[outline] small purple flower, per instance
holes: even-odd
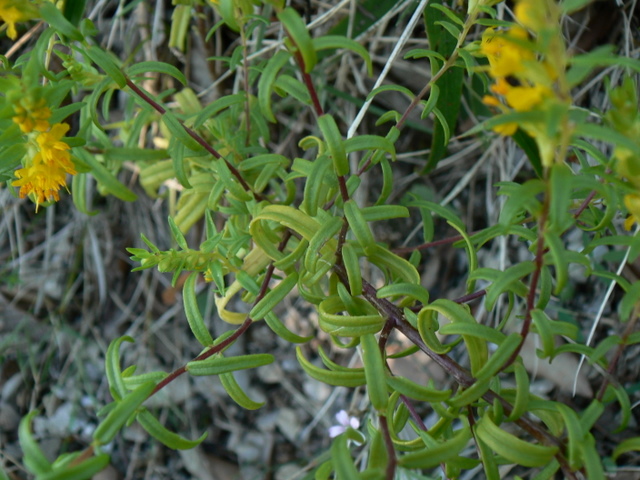
[[[350,417],[345,410],[340,410],[335,416],[335,417],[339,425],[335,425],[329,428],[329,435],[332,439],[345,432],[348,428],[352,428],[355,430],[359,429],[360,424],[359,420],[355,417]]]

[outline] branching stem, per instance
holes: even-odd
[[[186,133],[205,149],[208,152],[217,159],[222,159],[226,164],[232,174],[238,181],[244,190],[253,194],[256,200],[264,200],[263,196],[257,193],[252,191],[251,187],[247,184],[237,168],[231,164],[228,160],[221,156],[219,152],[212,147],[206,140],[189,127],[180,122]],[[143,100],[156,110],[159,114],[163,115],[168,112],[164,107],[150,97],[144,90],[139,87],[129,78],[125,76],[127,86],[132,90]]]

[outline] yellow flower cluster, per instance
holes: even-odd
[[[7,25],[7,34],[10,39],[15,40],[17,37],[16,23],[28,20],[32,18],[32,16],[28,10],[27,0],[0,0],[0,20]]]
[[[66,187],[66,174],[76,174],[77,172],[71,160],[70,146],[62,139],[70,127],[64,123],[49,124],[48,119],[51,115],[50,109],[42,102],[36,102],[37,108],[32,109],[24,106],[25,102],[15,107],[16,115],[13,120],[24,133],[31,134],[36,140],[32,143],[35,148],[35,154],[26,160],[24,167],[17,170],[15,174],[18,179],[12,182],[13,186],[20,187],[19,195],[22,199],[28,195],[33,194],[37,209],[40,203],[50,200],[59,200],[59,191],[61,187]]]
[[[50,127],[48,120],[51,115],[51,110],[47,107],[44,98],[34,102],[28,96],[13,107],[16,114],[12,119],[20,128],[23,133],[30,133],[34,130],[40,132],[46,132]]]
[[[515,14],[519,24],[505,31],[498,32],[491,28],[484,32],[479,51],[486,56],[489,62],[488,72],[494,81],[490,88],[492,95],[488,95],[483,98],[485,104],[499,109],[502,113],[517,112],[526,112],[538,109],[542,109],[557,97],[552,86],[558,77],[558,70],[537,51],[535,38],[530,35],[529,30],[535,34],[547,28],[553,20],[545,1],[519,0],[515,8]],[[520,124],[512,123],[506,123],[495,126],[494,131],[503,135],[513,135],[520,125],[537,141],[543,162],[547,167],[552,162],[554,143],[551,139],[545,138],[544,127],[531,123]]]

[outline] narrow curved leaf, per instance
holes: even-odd
[[[418,468],[423,469],[432,468],[455,457],[465,448],[471,437],[471,431],[467,425],[456,432],[452,438],[441,443],[437,443],[432,439],[429,443],[433,445],[412,453],[404,455],[399,458],[399,464],[406,468]],[[429,433],[417,431],[425,436]]]
[[[312,41],[314,49],[317,51],[328,49],[345,49],[350,50],[359,55],[364,60],[367,67],[368,76],[372,76],[372,62],[368,50],[359,43],[354,40],[344,36],[334,35],[325,35],[313,39]]]
[[[367,255],[375,245],[375,241],[368,225],[358,206],[353,199],[349,199],[344,205],[344,213],[353,233]]]
[[[292,7],[288,7],[277,14],[279,20],[281,21],[289,36],[295,45],[294,47],[300,55],[304,63],[304,72],[310,74],[317,62],[317,57],[313,42],[304,22],[297,12]]]
[[[322,133],[333,162],[335,172],[339,176],[343,176],[348,174],[350,170],[348,159],[346,154],[345,143],[335,120],[331,115],[325,114],[318,118],[318,125]]]
[[[255,410],[263,406],[265,402],[256,402],[253,400],[244,392],[235,379],[232,372],[219,374],[219,378],[224,389],[235,402],[243,408],[250,410]]]
[[[355,249],[350,243],[344,243],[342,251],[342,255],[343,265],[347,274],[349,285],[349,291],[352,296],[361,296],[363,283],[362,282],[362,273],[360,267],[360,262]]]
[[[346,435],[342,434],[334,439],[331,446],[331,459],[336,475],[335,480],[355,480],[360,478],[358,471],[350,454],[350,450],[348,447],[348,440]]]
[[[280,50],[268,62],[259,79],[258,84],[258,103],[264,117],[270,122],[275,123],[276,119],[271,108],[271,95],[275,80],[279,72],[289,60],[290,56],[288,52]]]
[[[51,464],[47,459],[44,453],[38,445],[31,432],[31,424],[33,419],[39,412],[34,410],[22,418],[19,425],[18,432],[19,443],[23,453],[23,463],[31,473],[38,475],[46,474],[52,470]]]
[[[427,402],[440,402],[447,401],[451,395],[451,390],[438,390],[420,385],[404,377],[398,376],[387,376],[386,381],[390,388],[412,399]]]
[[[98,445],[105,445],[112,441],[115,436],[141,404],[147,399],[156,386],[155,382],[148,382],[143,384],[118,401],[116,405],[102,421],[93,433],[93,437]]]
[[[387,390],[386,374],[384,360],[374,334],[370,333],[362,336],[360,339],[362,350],[362,357],[365,371],[365,375],[367,386],[367,392],[372,405],[379,412],[385,410],[387,406],[389,398]]]
[[[80,31],[71,23],[55,5],[49,2],[44,2],[40,8],[40,14],[44,20],[56,30],[56,31],[72,40],[79,42],[84,41],[84,37]]]
[[[191,330],[195,337],[203,346],[207,347],[213,344],[213,339],[205,324],[197,302],[195,291],[196,287],[196,281],[199,275],[199,272],[192,272],[187,278],[183,286],[183,300],[186,316]]]
[[[124,383],[120,366],[120,359],[119,350],[121,345],[124,341],[132,343],[135,341],[131,336],[123,336],[112,341],[107,350],[105,357],[105,370],[109,388],[114,400],[119,401],[127,395],[128,391]]]
[[[315,366],[304,357],[299,347],[296,347],[296,356],[304,371],[313,378],[329,385],[349,387],[351,388],[361,386],[366,384],[365,374],[363,370],[345,371],[334,371],[328,370]]]
[[[204,432],[197,440],[189,440],[169,430],[160,423],[147,409],[144,409],[136,415],[136,419],[144,429],[148,433],[154,438],[169,448],[177,450],[184,450],[193,448],[200,444],[207,436],[207,432]]]
[[[204,360],[196,360],[187,363],[186,368],[189,373],[194,376],[217,375],[245,369],[255,368],[272,363],[274,359],[273,355],[269,354],[254,354],[232,357],[224,357],[219,355],[215,355]]]
[[[254,320],[260,320],[276,307],[295,286],[298,280],[298,273],[293,273],[288,276],[273,289],[266,294],[249,312],[249,316]]]
[[[492,422],[488,415],[484,415],[476,424],[475,429],[476,435],[480,438],[493,450],[509,461],[522,466],[531,467],[538,467],[543,466],[552,461],[554,456],[558,451],[558,447],[554,447],[535,444],[530,443],[515,436],[501,429]]]
[[[37,477],[38,480],[87,480],[91,479],[108,465],[110,461],[110,456],[106,454],[101,454],[87,459],[76,465],[61,465],[60,468],[56,468],[50,473]]]
[[[83,150],[78,150],[78,154],[81,159],[91,167],[91,174],[107,192],[122,200],[131,202],[137,200],[137,195],[124,185],[101,163],[91,154]]]
[[[176,79],[183,85],[187,84],[186,78],[180,70],[174,66],[164,62],[154,61],[142,61],[144,62],[139,62],[127,68],[127,72],[130,77],[147,74],[149,72],[154,72],[166,74]]]

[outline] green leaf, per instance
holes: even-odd
[[[550,462],[558,451],[558,447],[554,447],[534,444],[525,441],[501,429],[492,422],[488,415],[484,415],[475,425],[475,432],[478,437],[487,444],[490,448],[510,462],[527,467],[538,467],[543,466]]]
[[[487,294],[485,298],[485,303],[488,311],[492,310],[499,296],[507,291],[512,291],[514,283],[519,282],[521,279],[530,274],[536,269],[535,264],[531,261],[524,261],[509,268],[500,274],[497,278],[487,289]]]
[[[379,196],[375,203],[375,206],[384,205],[387,200],[391,194],[393,190],[393,172],[390,163],[386,158],[382,158],[379,164],[382,170],[382,179],[383,185]]]
[[[544,231],[544,240],[548,247],[555,270],[556,276],[556,285],[554,291],[554,295],[559,295],[564,289],[568,280],[568,263],[565,249],[561,239],[557,233]]]
[[[364,60],[367,67],[368,76],[372,76],[372,62],[368,50],[359,43],[347,37],[336,35],[325,35],[312,40],[313,48],[317,51],[328,49],[345,49],[350,50],[359,55]]]
[[[183,125],[173,113],[167,110],[162,116],[162,120],[165,125],[173,137],[174,137],[182,144],[189,149],[195,152],[203,151],[203,147],[193,138],[188,133]]]
[[[290,54],[282,50],[280,50],[270,59],[261,74],[258,83],[258,103],[264,117],[270,122],[275,123],[276,119],[271,108],[271,98],[272,90],[274,86],[275,80],[279,72],[289,60]]]
[[[53,3],[45,2],[40,6],[40,14],[43,20],[53,27],[56,31],[72,40],[80,42],[84,41],[84,37],[80,31],[63,15]]]
[[[393,276],[402,281],[415,284],[420,284],[420,276],[414,266],[406,260],[391,252],[386,248],[380,246],[375,243],[368,253],[369,260],[380,268],[389,270]]]
[[[565,426],[567,432],[568,442],[567,448],[569,464],[573,470],[577,470],[582,467],[581,450],[580,446],[585,440],[586,433],[583,429],[579,418],[575,411],[559,402],[555,405],[563,418]],[[597,455],[597,451],[592,453]]]
[[[195,292],[197,279],[200,274],[197,272],[192,272],[187,278],[183,287],[183,300],[185,312],[191,331],[199,342],[206,347],[210,346],[214,343],[213,339],[206,326],[198,305]]]
[[[288,329],[273,312],[269,312],[265,317],[265,321],[271,330],[277,335],[281,338],[290,343],[305,343],[315,338],[313,334],[305,337],[300,336],[295,334]]]
[[[428,108],[435,113],[438,120],[434,125],[434,132],[431,142],[431,151],[427,163],[422,172],[423,174],[433,170],[445,155],[451,132],[455,131],[461,103],[464,70],[460,68],[449,68],[436,82],[432,88],[437,87],[435,91],[437,102]],[[454,54],[459,32],[456,26],[443,20],[447,17],[459,25],[463,25],[462,21],[457,14],[442,6],[442,0],[430,1],[424,13],[425,25],[430,46],[443,57],[448,58]],[[436,58],[431,58],[431,64],[432,76],[440,70],[444,63]],[[453,35],[448,34],[445,29],[449,31]]]
[[[91,479],[108,465],[110,461],[110,456],[106,454],[101,454],[87,459],[76,465],[62,464],[59,467],[54,464],[54,470],[47,474],[36,477],[39,480],[87,480]]]
[[[265,402],[255,402],[244,392],[235,379],[232,372],[219,374],[219,378],[224,389],[235,402],[243,408],[250,410],[255,410],[263,406]]]
[[[286,74],[280,74],[277,78],[274,84],[274,89],[277,94],[283,97],[289,96],[295,98],[301,103],[307,105],[311,105],[311,97],[308,90],[304,84],[296,78]]]
[[[362,356],[365,372],[365,376],[367,387],[367,392],[372,405],[379,412],[385,410],[389,401],[387,389],[385,362],[375,337],[371,332],[360,337],[362,352]]]
[[[124,201],[132,202],[138,199],[137,195],[124,185],[101,163],[90,153],[82,149],[77,151],[80,158],[91,167],[91,174],[104,189],[107,192]]]
[[[413,468],[427,469],[435,467],[442,463],[454,458],[465,448],[471,438],[471,429],[466,425],[454,434],[452,438],[440,443],[434,441],[434,439],[430,439],[429,446],[416,452],[409,453],[404,455],[399,458],[399,465],[406,468],[415,469]],[[422,437],[428,437],[429,434],[414,427],[414,430]]]
[[[335,386],[341,386],[353,388],[367,384],[366,383],[365,374],[363,370],[342,371],[332,371],[321,368],[314,365],[306,359],[302,353],[300,348],[296,346],[296,356],[303,370],[311,377],[324,383]]]
[[[105,367],[106,375],[110,391],[115,400],[118,401],[125,397],[128,392],[127,388],[125,387],[120,366],[120,358],[119,351],[121,343],[124,341],[133,343],[134,339],[129,336],[123,336],[112,341],[107,350],[105,357]]]
[[[358,337],[367,333],[376,333],[381,329],[384,323],[384,319],[373,308],[370,304],[363,299],[355,297],[352,300],[353,305],[360,310],[360,314],[343,315],[342,312],[347,311],[347,307],[338,295],[333,295],[320,302],[318,306],[319,321],[319,325],[321,329],[330,334],[345,337]]]
[[[370,253],[375,245],[375,241],[367,223],[362,213],[354,200],[350,199],[344,205],[344,213],[353,233],[361,246],[367,255]]]
[[[181,4],[176,2],[171,16],[169,44],[168,45],[170,49],[176,49],[182,52],[185,52],[185,42],[190,24],[192,19],[192,6],[189,4]]]
[[[371,100],[380,93],[388,91],[392,91],[402,93],[407,96],[409,100],[413,100],[415,96],[413,92],[409,88],[399,85],[393,84],[388,85],[382,85],[376,88],[370,92],[367,96],[367,101]]]
[[[303,61],[304,72],[310,74],[317,62],[317,57],[313,42],[305,24],[297,12],[292,7],[288,7],[276,15],[282,23],[294,45],[294,49],[299,53]]]
[[[420,117],[423,119],[428,117],[433,111],[436,108],[440,93],[440,87],[436,84],[432,84],[429,94],[429,96],[426,102],[424,102],[424,107],[421,113]]]
[[[214,375],[218,375],[222,373],[227,373],[240,370],[254,368],[273,363],[274,359],[273,355],[269,354],[254,354],[232,357],[224,357],[219,355],[215,355],[204,360],[197,360],[188,362],[186,366],[187,370],[190,374],[195,376]]]
[[[18,433],[19,442],[23,453],[23,463],[30,472],[39,476],[46,474],[52,470],[51,464],[47,459],[45,455],[33,437],[31,430],[31,424],[33,419],[39,412],[34,410],[21,419],[19,426]]]
[[[428,329],[429,318],[437,313],[443,315],[453,323],[476,325],[477,323],[471,314],[468,306],[458,304],[452,301],[444,299],[439,299],[423,307],[418,316],[418,323],[420,332],[427,327]],[[465,335],[463,332],[462,337],[467,347],[470,359],[470,363],[472,374],[476,375],[486,363],[488,356],[488,349],[485,341],[470,335]]]
[[[139,75],[145,75],[150,72],[162,73],[170,76],[178,80],[183,85],[187,84],[186,78],[180,70],[174,66],[167,63],[156,61],[142,61],[144,62],[139,62],[127,68],[127,74],[131,77]]]
[[[64,16],[73,26],[78,27],[81,19],[83,18],[86,4],[86,0],[66,0],[64,4],[63,11]]]
[[[442,5],[442,2],[429,3],[429,7],[439,11],[442,14],[448,18],[454,23],[464,27],[464,21],[460,18],[460,14],[453,11],[446,6]],[[436,21],[439,19],[444,17],[436,15],[434,11],[426,12],[425,10],[425,16],[435,17],[432,21]]]
[[[74,205],[81,213],[92,216],[98,213],[98,210],[89,211],[86,201],[87,197],[87,184],[89,177],[86,173],[79,173],[72,177],[72,184],[71,188]]]
[[[590,123],[580,123],[575,126],[574,132],[574,136],[582,136],[593,139],[602,141],[629,149],[635,155],[640,155],[640,145],[634,140],[629,138],[617,131],[607,126],[603,126]]]
[[[360,265],[359,258],[354,247],[349,243],[344,243],[342,251],[342,255],[343,265],[347,274],[350,294],[353,296],[359,296],[362,292],[362,273],[360,269]]]
[[[398,376],[386,376],[386,382],[391,389],[409,398],[423,402],[443,402],[448,400],[451,395],[451,390],[438,390],[420,385],[404,377]]]
[[[506,336],[501,332],[491,327],[481,324],[466,322],[454,322],[443,325],[438,330],[441,335],[466,335],[471,336],[499,345],[506,339]]]
[[[528,407],[530,392],[530,384],[528,374],[521,362],[518,361],[514,363],[514,369],[516,384],[516,393],[515,400],[513,403],[513,409],[507,420],[511,422],[515,421],[518,419],[527,411]]]
[[[396,152],[394,144],[387,138],[376,135],[360,135],[344,141],[344,147],[347,154],[357,151],[370,150],[377,150],[387,152],[391,157],[392,161],[396,161]]]
[[[115,436],[134,413],[151,394],[156,386],[155,382],[148,382],[139,386],[139,387],[122,398],[102,421],[93,433],[93,437],[98,445],[105,445],[112,441]]]
[[[124,88],[127,83],[126,77],[121,70],[119,66],[115,63],[114,58],[111,54],[106,52],[99,47],[95,46],[89,46],[85,51],[88,57],[95,63],[114,81],[115,81],[119,88]]]
[[[253,307],[249,313],[249,316],[255,321],[263,318],[276,307],[295,286],[298,280],[298,273],[293,273],[288,276],[273,289],[269,292]]]
[[[377,290],[377,298],[387,298],[397,296],[405,296],[410,299],[418,301],[425,305],[429,304],[429,291],[425,288],[418,284],[402,282],[387,285]],[[401,305],[405,306],[405,301]]]
[[[491,379],[476,380],[476,382],[468,388],[458,391],[456,395],[447,401],[449,405],[455,408],[460,408],[470,405],[477,400],[491,388]]]
[[[209,104],[200,111],[193,124],[194,128],[199,128],[208,120],[214,117],[223,110],[235,105],[245,102],[247,96],[243,93],[236,93],[238,94],[226,95],[216,100]],[[264,75],[264,72],[260,77],[260,83]]]
[[[632,451],[640,451],[640,435],[635,437],[629,438],[622,441],[616,446],[612,453],[612,457],[615,461],[620,456],[625,453]]]
[[[325,141],[333,162],[335,172],[339,176],[343,176],[349,174],[350,168],[346,153],[345,142],[344,142],[334,118],[330,115],[326,114],[318,117],[318,125],[324,137]]]
[[[522,129],[520,127],[511,137],[515,142],[526,154],[536,174],[539,178],[543,178],[543,172],[541,159],[536,141]]]
[[[199,445],[207,436],[207,432],[204,432],[197,440],[189,440],[169,430],[165,427],[145,408],[137,414],[136,419],[144,429],[146,431],[154,438],[169,448],[176,450],[184,450],[193,448]]]
[[[305,182],[303,200],[301,207],[312,217],[316,216],[321,202],[324,202],[327,189],[325,177],[331,166],[331,159],[326,155],[319,155],[314,161],[310,173]]]
[[[573,218],[570,213],[571,195],[573,188],[572,181],[574,176],[570,169],[567,165],[556,163],[550,169],[550,193],[551,199],[549,211],[549,230],[558,236],[560,235],[573,224]]]
[[[358,471],[351,457],[348,445],[348,440],[346,435],[342,434],[334,439],[331,446],[331,460],[336,473],[335,480],[355,480],[360,478]]]
[[[501,343],[496,351],[491,355],[489,359],[475,375],[479,382],[480,381],[494,377],[499,373],[511,356],[516,350],[522,341],[522,337],[516,333],[512,333]]]

